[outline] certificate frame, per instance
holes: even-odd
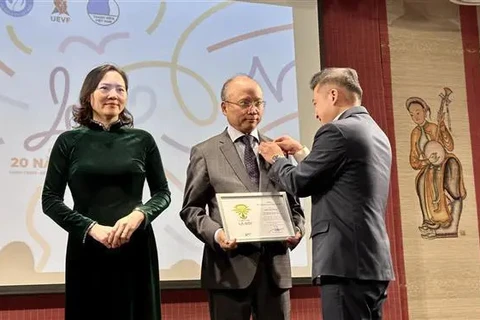
[[[289,237],[295,236],[295,227],[286,192],[281,191],[277,192],[257,192],[235,193],[217,193],[216,197],[223,226],[227,239],[235,239],[239,243],[258,242],[281,241],[285,240]],[[274,212],[276,207],[279,212]],[[235,219],[231,216],[237,216]],[[261,217],[257,214],[261,213]]]

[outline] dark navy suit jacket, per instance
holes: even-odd
[[[389,240],[386,229],[385,216],[389,190],[392,153],[389,140],[364,107],[351,107],[342,114],[338,120],[324,125],[317,131],[310,154],[295,166],[287,159],[281,158],[272,165],[269,175],[290,193],[299,197],[311,196],[312,204],[311,222],[312,226],[312,276],[314,280],[326,275],[357,279],[386,281],[394,279]]]

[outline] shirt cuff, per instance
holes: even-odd
[[[298,151],[293,155],[295,160],[297,163],[302,161],[304,159],[309,155],[310,151],[305,145],[301,150]]]
[[[301,229],[297,226],[295,226],[296,233],[297,231],[299,233],[303,236]]]
[[[220,244],[218,240],[218,234],[220,230],[221,232],[222,228],[220,228],[216,230],[214,235],[214,239],[217,244]]]

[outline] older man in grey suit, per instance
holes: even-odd
[[[259,320],[275,320],[290,319],[290,306],[289,289],[292,285],[289,251],[297,245],[304,233],[304,215],[297,198],[288,196],[297,235],[283,242],[249,243],[236,243],[235,239],[227,239],[223,230],[217,201],[215,195],[221,193],[272,191],[280,190],[279,186],[267,178],[270,165],[258,156],[258,144],[269,139],[257,131],[257,125],[261,121],[265,104],[260,86],[250,77],[241,75],[230,79],[224,85],[221,92],[222,110],[228,121],[228,127],[222,133],[196,145],[191,150],[190,163],[188,167],[183,207],[179,214],[189,230],[205,244],[201,272],[202,287],[208,289],[211,320],[249,320],[252,313]]]
[[[382,306],[386,299],[386,292],[389,282],[394,279],[388,234],[386,230],[385,215],[389,189],[392,154],[388,138],[361,104],[362,92],[356,71],[348,68],[330,68],[317,73],[311,80],[311,88],[314,92],[313,101],[317,118],[324,124],[316,133],[311,152],[296,141],[288,137],[282,137],[273,142],[262,143],[259,149],[261,154],[272,166],[269,175],[288,191],[300,197],[312,196],[312,230],[313,272],[314,282],[320,285],[324,320],[349,320],[382,319]],[[294,167],[284,156],[284,152],[294,155],[299,164]]]

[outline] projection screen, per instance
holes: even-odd
[[[99,64],[113,63],[127,70],[130,82],[128,107],[135,117],[135,126],[149,131],[155,138],[160,150],[172,193],[172,204],[153,223],[159,254],[161,281],[199,280],[203,244],[188,231],[179,217],[190,147],[224,130],[227,122],[220,109],[220,89],[226,79],[238,73],[250,74],[262,86],[267,106],[259,129],[270,137],[288,134],[309,146],[318,124],[314,117],[308,83],[312,74],[320,69],[317,0],[271,1],[68,1],[1,0],[0,5],[0,107],[2,112],[0,130],[0,192],[0,286],[18,286],[63,283],[67,234],[42,212],[40,198],[50,150],[57,136],[72,127],[71,108],[77,103],[81,84],[88,71]],[[293,276],[297,278],[310,277],[309,199],[302,199],[307,218],[307,235],[292,253]],[[65,202],[71,207],[72,201],[67,187]],[[150,196],[146,183],[145,200]]]

